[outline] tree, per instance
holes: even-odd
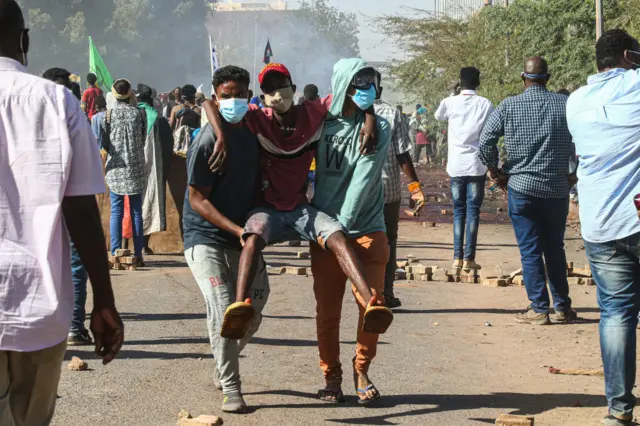
[[[416,10],[412,17],[384,16],[376,21],[381,31],[395,40],[411,55],[408,60],[395,63],[392,71],[401,78],[403,90],[416,101],[436,103],[451,92],[452,87],[458,79],[459,69],[465,66],[475,66],[482,71],[480,92],[496,103],[522,91],[521,73],[524,61],[528,56],[541,55],[547,59],[552,77],[550,84],[551,89],[565,88],[573,90],[585,84],[587,76],[595,72],[594,48],[595,38],[595,11],[591,0],[515,0],[508,8],[496,6],[486,7],[466,20],[451,19],[422,10]],[[607,2],[605,14],[605,27],[623,26],[633,31],[634,17],[627,10],[640,10],[640,0],[612,0]],[[637,9],[627,9],[632,3]]]
[[[327,4],[326,0],[314,0],[316,1],[303,0],[300,5],[300,15],[304,19],[312,26],[319,36],[329,41],[335,49],[336,53],[344,57],[356,57],[360,55],[358,34],[359,32],[357,21],[355,14],[343,12],[337,8]]]
[[[115,78],[125,77],[134,82],[142,82],[166,91],[173,86],[209,80],[208,45],[205,22],[213,0],[19,0],[31,30],[30,69],[37,74],[51,67],[63,67],[74,73],[84,76],[88,70],[88,43],[87,38],[90,34],[98,46],[107,65]]]

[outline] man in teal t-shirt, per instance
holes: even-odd
[[[378,145],[375,153],[368,155],[361,154],[358,136],[365,119],[364,111],[372,105],[376,97],[376,71],[360,59],[344,59],[335,64],[332,82],[334,98],[318,147],[315,195],[313,205],[322,211],[338,219],[344,228],[363,267],[365,275],[373,294],[382,297],[386,265],[389,255],[389,247],[385,231],[382,177],[382,171],[386,158],[391,136],[390,123],[378,116]],[[342,372],[339,356],[339,327],[342,305],[347,278],[333,255],[314,244],[311,249],[314,290],[317,303],[317,327],[320,362],[327,386],[318,392],[321,399],[334,402],[344,400],[341,388]],[[376,353],[378,334],[362,332],[364,308],[367,304],[353,288],[360,311],[358,329],[356,355],[354,360],[355,384],[360,404],[365,405],[381,397],[368,376],[369,365]]]

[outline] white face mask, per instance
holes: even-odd
[[[292,87],[288,87],[286,88],[278,89],[272,95],[265,94],[265,106],[270,107],[278,113],[283,114],[287,112],[293,105],[294,92]]]
[[[24,39],[28,32],[28,30],[23,30],[20,40],[20,48],[22,56],[22,65],[26,67],[28,66],[28,62],[27,53],[25,52],[24,45]]]

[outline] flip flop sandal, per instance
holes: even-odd
[[[392,310],[385,306],[376,305],[377,300],[375,295],[365,310],[363,326],[363,331],[369,333],[382,334],[386,332],[393,320],[393,314]]]
[[[362,406],[367,406],[376,401],[381,397],[380,393],[372,382],[364,389],[358,388],[358,382],[359,376],[355,368],[356,358],[355,356],[352,360],[353,370],[354,386],[356,390],[357,394],[358,404]],[[375,389],[377,393],[377,395],[371,398],[367,398],[366,395],[367,391]],[[366,397],[361,399],[361,394]]]
[[[377,389],[373,383],[372,383],[367,386],[367,387],[363,389],[359,388],[355,388],[358,394],[358,404],[364,406],[370,405],[372,403],[380,399],[380,395],[378,391],[377,395],[371,398],[366,398],[366,392],[371,391],[369,390],[375,389],[377,392]],[[361,398],[361,395],[365,396],[365,398]]]
[[[255,315],[255,311],[251,303],[251,299],[247,299],[243,302],[235,302],[228,307],[225,313],[220,333],[221,337],[236,340],[242,339],[248,330]]]
[[[328,389],[319,389],[318,392],[318,398],[324,402],[335,403],[344,403],[346,400],[342,391],[336,391]]]

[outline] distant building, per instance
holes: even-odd
[[[217,3],[214,7],[215,11],[223,12],[234,11],[267,11],[271,10],[276,11],[282,11],[287,10],[287,3],[282,0],[260,1],[240,1],[228,0],[221,3]]]
[[[434,11],[436,15],[443,15],[449,18],[456,19],[466,19],[485,6],[503,6],[508,3],[507,0],[435,0]]]

